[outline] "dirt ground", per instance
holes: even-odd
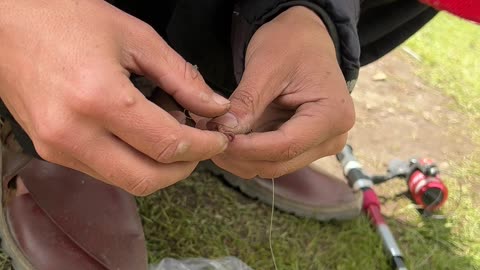
[[[465,115],[455,109],[455,101],[451,98],[444,95],[438,90],[428,86],[415,73],[417,60],[402,49],[398,49],[380,60],[361,69],[359,80],[355,89],[352,94],[355,104],[357,119],[354,127],[349,134],[348,142],[353,148],[355,154],[368,174],[385,174],[389,162],[394,159],[408,160],[415,157],[420,158],[425,157],[432,158],[439,166],[442,176],[452,176],[453,166],[459,163],[464,158],[472,154],[476,146],[473,142],[470,134],[471,130],[468,126],[469,121]],[[375,187],[379,195],[384,198],[382,210],[385,215],[394,216],[398,220],[405,219],[401,215],[397,215],[398,209],[409,204],[405,200],[400,204],[392,198],[406,190],[406,184],[401,180],[394,181]],[[328,157],[314,162],[314,167],[320,168],[343,179],[342,170],[334,157]],[[450,198],[449,202],[459,206],[460,202]],[[471,187],[480,192],[480,185]]]
[[[393,159],[407,160],[414,157],[429,157],[435,160],[444,174],[448,174],[453,162],[460,160],[474,151],[475,146],[469,133],[468,120],[464,115],[454,109],[454,100],[441,94],[441,92],[426,85],[415,73],[415,59],[402,50],[398,49],[380,60],[361,69],[360,76],[357,86],[352,94],[355,104],[357,118],[356,123],[349,135],[349,143],[353,148],[356,155],[364,165],[367,172],[374,173],[381,173],[385,172],[388,162]],[[341,171],[335,161],[328,157],[328,161],[320,160],[316,164],[341,177]]]
[[[448,171],[450,161],[459,159],[471,153],[475,147],[469,135],[468,121],[464,115],[453,109],[454,101],[450,98],[444,96],[437,90],[428,87],[414,73],[415,60],[401,50],[397,50],[380,61],[372,64],[361,70],[360,79],[353,95],[356,104],[357,122],[351,134],[351,143],[357,147],[359,154],[371,163],[377,164],[396,157],[405,159],[415,155],[422,157],[430,157],[438,161],[441,168]],[[382,81],[375,80],[375,76],[379,76],[383,72],[386,78]]]

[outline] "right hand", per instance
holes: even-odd
[[[130,72],[148,77],[175,99],[183,107],[196,114],[207,117],[222,116],[229,108],[229,102],[212,91],[193,66],[180,57],[150,26],[101,0],[86,0],[82,1],[62,0],[34,1],[1,0],[0,8],[0,96],[10,112],[31,138],[38,153],[45,160],[78,170],[137,195],[146,195],[187,177],[201,160],[208,159],[223,151],[228,143],[227,137],[219,132],[203,131],[180,124],[168,113],[145,98],[129,81]]]

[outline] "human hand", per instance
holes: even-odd
[[[353,104],[337,61],[334,45],[323,23],[315,13],[304,7],[292,7],[261,27],[252,37],[246,53],[245,70],[238,87],[230,98],[231,102],[230,112],[207,123],[208,129],[237,134],[225,152],[212,158],[218,166],[243,178],[249,179],[258,175],[263,178],[275,178],[302,168],[318,158],[336,153],[341,150],[346,141],[347,131],[353,126],[355,115]]]
[[[186,109],[202,116],[213,117],[224,114],[230,105],[227,100],[215,94],[206,84],[195,68],[183,59],[148,25],[101,0],[69,1],[62,0],[40,1],[29,0],[25,1],[3,0],[0,5],[0,95],[9,110],[33,141],[36,151],[45,160],[78,170],[137,195],[145,195],[171,184],[188,176],[200,160],[208,159],[224,150],[228,142],[226,136],[218,132],[203,131],[181,124],[163,109],[146,99],[132,84],[129,78],[131,72],[148,77],[164,90]]]

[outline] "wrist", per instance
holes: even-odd
[[[282,50],[288,50],[288,54],[296,58],[299,55],[304,55],[308,48],[312,50],[311,53],[320,52],[325,55],[332,56],[335,62],[337,60],[335,46],[333,40],[321,18],[315,12],[308,8],[303,6],[293,6],[276,15],[273,19],[260,27],[255,33],[249,43],[245,56],[246,60],[255,52],[257,48],[276,46],[274,41],[277,40],[282,40]],[[270,48],[265,51],[271,51]]]
[[[275,21],[283,22],[291,24],[298,24],[307,25],[315,27],[321,27],[319,28],[326,31],[326,27],[322,20],[315,12],[308,8],[304,6],[293,6],[284,11],[276,16]]]

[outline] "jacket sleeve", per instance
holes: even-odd
[[[419,0],[423,3],[433,7],[437,10],[444,10],[453,14],[459,17],[475,22],[480,23],[480,1],[468,0]]]
[[[360,65],[359,61],[360,57],[360,51],[359,38],[357,32],[357,26],[360,10],[360,0],[238,0],[235,5],[233,14],[232,27],[232,43],[234,71],[238,83],[243,75],[245,54],[249,41],[257,29],[283,11],[294,6],[304,6],[315,12],[322,20],[326,26],[333,41],[337,52],[337,58],[347,84],[349,91],[353,90],[358,74]]]

